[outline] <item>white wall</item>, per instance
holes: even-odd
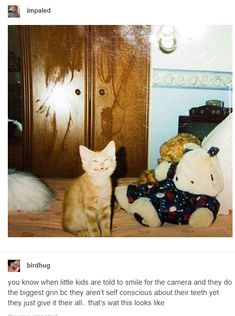
[[[159,48],[156,41],[156,35],[160,27],[155,25],[152,29],[152,48],[151,52],[152,74],[150,102],[149,141],[149,159],[148,168],[152,169],[156,167],[156,162],[159,157],[159,149],[162,143],[178,133],[178,119],[179,115],[187,115],[190,108],[204,105],[207,100],[212,99],[219,99],[223,101],[226,107],[232,107],[232,94],[230,86],[232,78],[232,26],[210,26],[193,28],[188,26],[182,27],[176,27],[179,33],[179,38],[177,47],[175,51],[169,54],[163,53]]]
[[[152,50],[151,54],[152,62],[152,68],[156,68],[200,70],[223,71],[232,71],[232,25],[215,26],[217,25],[205,26],[175,25],[175,27],[178,32],[179,38],[176,50],[169,54],[164,54],[159,48],[156,42],[156,38],[160,28],[160,26],[152,26]]]

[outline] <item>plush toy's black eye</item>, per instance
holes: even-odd
[[[211,180],[214,181],[213,175],[211,173]]]
[[[176,177],[176,181],[178,181],[178,177]]]
[[[194,181],[191,180],[191,183],[194,184]]]

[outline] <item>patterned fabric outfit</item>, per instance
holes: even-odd
[[[214,217],[214,221],[218,212],[220,204],[215,197],[211,197],[206,195],[198,195],[189,193],[184,191],[178,190],[174,184],[173,179],[175,172],[176,168],[176,164],[172,164],[169,170],[167,175],[167,179],[157,183],[156,185],[142,184],[137,186],[133,185],[129,185],[127,191],[127,196],[129,203],[133,203],[136,200],[141,197],[149,198],[157,213],[162,224],[166,222],[174,224],[188,224],[190,217],[195,210],[203,207],[207,208],[212,212]],[[141,216],[136,215],[136,219],[142,224],[142,220]]]

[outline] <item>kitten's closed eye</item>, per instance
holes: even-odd
[[[99,163],[101,165],[110,160],[106,158],[105,160],[101,161],[95,160],[91,160],[95,163]]]
[[[97,172],[105,172],[109,169],[110,165],[110,159],[106,158],[102,158],[104,159],[92,159],[93,166],[93,170]]]

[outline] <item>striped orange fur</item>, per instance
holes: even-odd
[[[111,215],[111,197],[112,193],[111,176],[116,166],[115,149],[115,145],[112,140],[101,152],[94,152],[83,146],[79,148],[83,166],[85,173],[74,181],[65,196],[64,203],[63,224],[64,230],[68,231],[78,236],[85,237],[97,237],[101,236],[106,237],[111,235],[110,229]]]

